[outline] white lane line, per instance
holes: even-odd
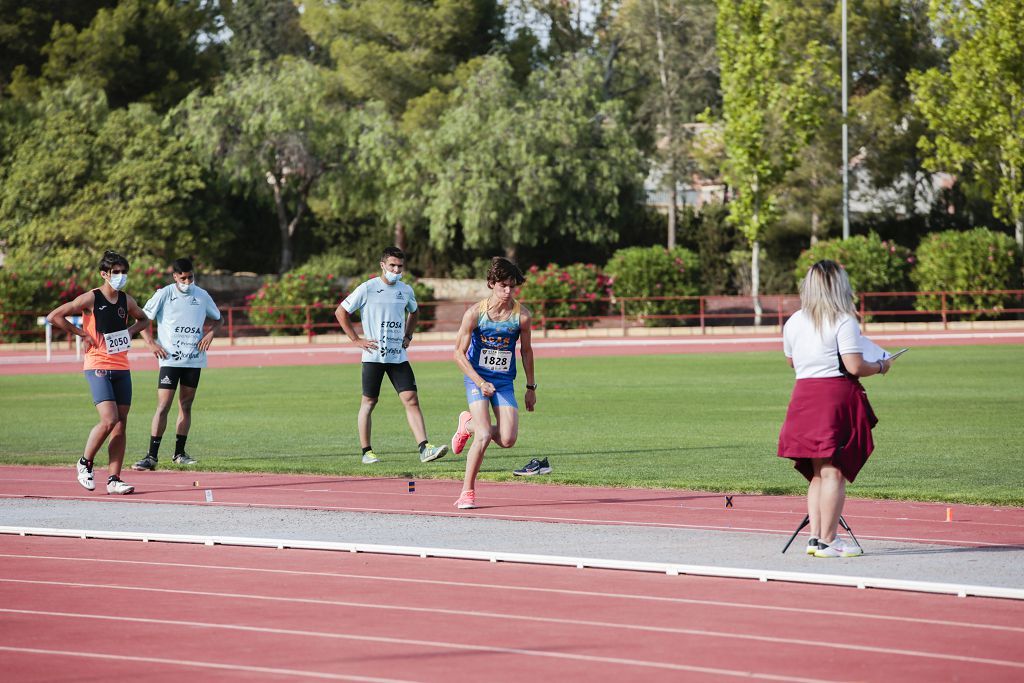
[[[459,617],[529,622],[560,625],[727,639],[880,654],[886,654],[979,664],[991,664],[1024,669],[1024,662],[1018,662],[933,652],[782,637],[698,629],[540,616],[478,611],[347,601],[177,589],[171,589],[91,583],[12,579],[0,579],[0,582],[34,585],[146,592],[199,597],[272,602],[431,614]]]
[[[746,671],[593,655],[583,655],[556,651],[454,643],[449,641],[437,641],[344,633],[289,629],[166,619],[146,618],[64,612],[27,610],[0,608],[0,613],[18,614],[73,619],[97,620],[206,629],[316,638],[399,645],[404,647],[413,646],[468,652],[517,655],[596,663],[617,664],[627,666],[779,681],[798,681],[802,683],[825,683],[819,679],[812,679]]]
[[[1024,600],[1024,589],[861,576],[819,574],[815,573],[642,561],[533,554],[486,550],[476,550],[379,544],[203,535],[190,535],[121,531],[17,527],[0,526],[0,534],[90,538],[110,540],[127,540],[193,544],[302,549],[327,551],[478,560],[500,562],[609,569],[655,573],[751,579],[824,585],[949,594],[965,597],[969,595]]]
[[[218,500],[214,505],[221,507],[264,509],[315,510],[350,512],[368,512],[386,514],[409,514],[455,518],[477,518],[518,521],[530,521],[641,527],[773,534],[783,536],[791,534],[793,530],[772,528],[660,522],[649,522],[609,519],[547,516],[519,514],[489,514],[480,512],[478,508],[471,513],[439,510],[417,510],[409,508],[392,508],[324,505],[270,504]],[[966,538],[953,539],[898,536],[858,533],[858,538],[886,541],[951,545],[965,547],[1019,548],[1021,544],[992,542]],[[194,501],[175,499],[152,498],[147,494],[145,500],[137,497],[133,500],[92,500],[78,496],[39,496],[39,498],[59,500],[77,500],[114,504],[123,503],[189,505],[207,506],[212,505],[201,500]],[[25,494],[0,494],[0,498],[25,498]]]
[[[318,679],[353,681],[369,683],[413,683],[408,680],[325,673],[312,671],[243,665],[244,664],[226,664],[177,658],[173,659],[128,655],[121,653],[111,654],[6,646],[0,645],[0,651],[16,653],[55,656],[62,656],[115,661],[123,661],[228,671],[238,671]]]
[[[196,570],[212,570],[229,572],[243,572],[287,576],[348,579],[418,585],[493,590],[581,597],[686,605],[708,606],[807,615],[806,606],[791,607],[731,601],[659,596],[601,591],[592,591],[459,581],[384,576],[377,574],[363,574],[276,569],[225,565],[96,558],[10,554],[0,554],[3,558],[112,564]],[[1024,634],[1024,627],[879,614],[830,609],[828,614],[853,619],[865,619],[922,625],[999,631]]]

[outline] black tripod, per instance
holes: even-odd
[[[809,515],[805,515],[804,519],[789,539],[782,550],[782,553],[785,553],[802,529],[810,524]],[[842,516],[839,516],[839,523],[842,528],[849,533],[855,544],[859,546],[859,542],[856,538],[851,529]]]

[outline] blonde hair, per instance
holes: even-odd
[[[820,334],[827,323],[833,326],[845,313],[856,317],[856,309],[854,303],[854,295],[846,271],[836,262],[829,260],[822,260],[811,266],[800,285],[801,307],[811,320],[815,330]]]

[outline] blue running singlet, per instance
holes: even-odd
[[[478,303],[478,323],[472,333],[469,347],[467,351],[467,357],[473,367],[484,380],[494,383],[510,383],[516,377],[516,362],[515,355],[516,345],[520,335],[520,304],[516,300],[508,318],[501,321],[493,321],[488,314],[488,299]]]

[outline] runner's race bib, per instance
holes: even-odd
[[[481,349],[479,360],[481,368],[495,372],[506,373],[510,371],[513,355],[513,351],[490,349]]]
[[[105,333],[104,337],[106,344],[106,353],[110,355],[127,352],[131,346],[131,336],[127,330]]]

